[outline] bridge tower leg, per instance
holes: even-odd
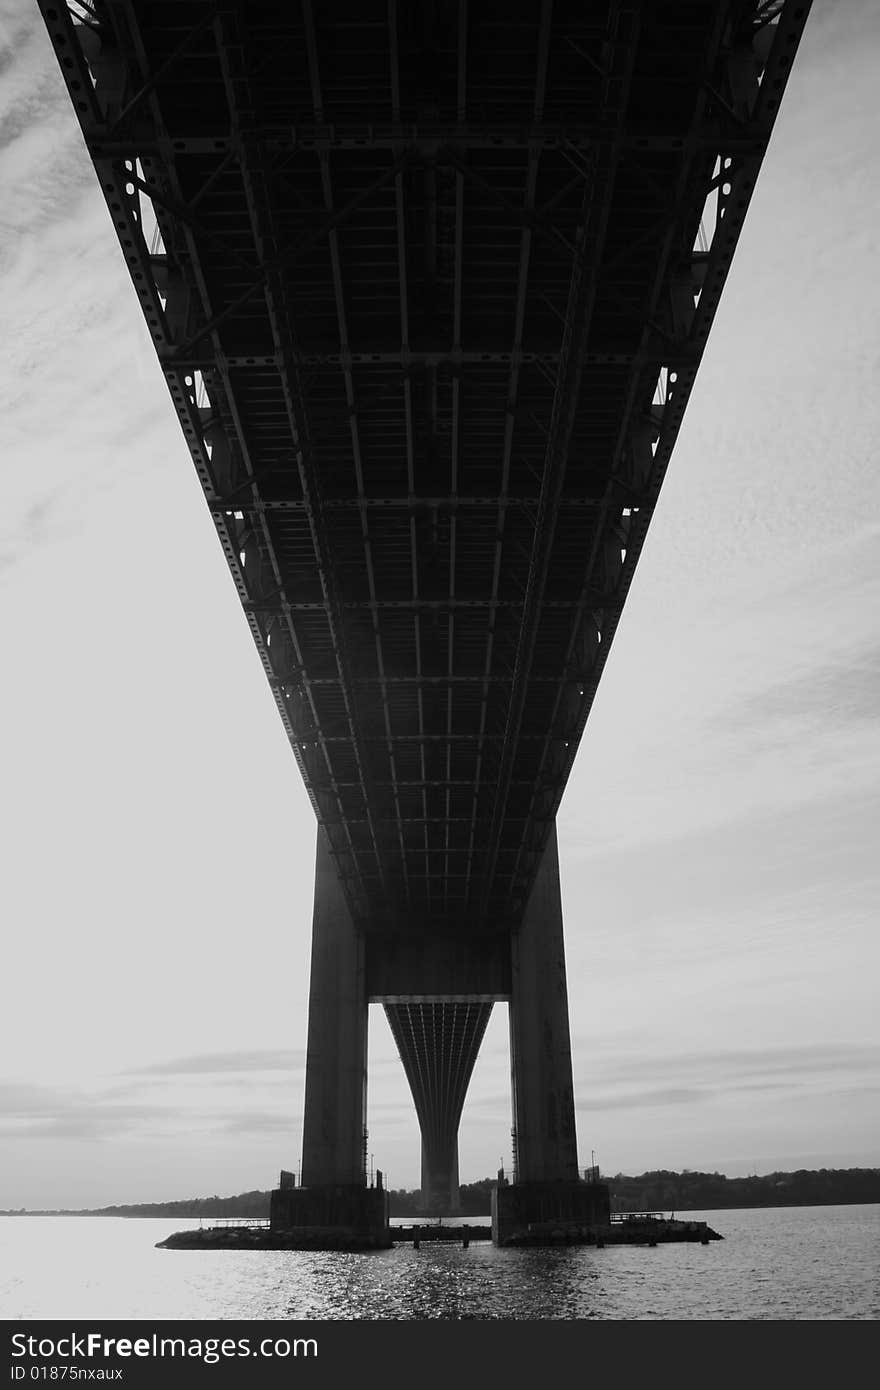
[[[575,1180],[578,1176],[578,1164],[557,839],[554,825],[520,927],[511,937],[511,982],[510,1025],[516,1180],[522,1182]]]
[[[458,1128],[450,1135],[441,1136],[440,1142],[428,1142],[423,1132],[421,1155],[421,1195],[423,1209],[427,1212],[437,1211],[440,1215],[457,1214],[461,1209],[459,1178],[458,1147]]]
[[[498,1243],[544,1243],[551,1238],[586,1239],[608,1223],[609,1193],[604,1185],[584,1182],[579,1178],[557,838],[554,824],[521,924],[511,935],[510,1032],[514,1130],[514,1184],[498,1187],[493,1194],[493,1239]]]
[[[323,1244],[331,1248],[341,1244],[374,1245],[389,1244],[386,1193],[366,1186],[366,1105],[368,1009],[364,939],[351,916],[323,831],[319,826],[317,842],[301,1181],[301,1188],[283,1187],[272,1194],[271,1225],[278,1229],[309,1228],[308,1244]]]
[[[368,1006],[366,988],[364,939],[354,925],[323,831],[319,828],[316,860],[302,1164],[302,1185],[366,1185],[364,1132],[366,1116]]]

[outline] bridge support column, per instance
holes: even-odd
[[[421,1155],[421,1196],[423,1210],[427,1213],[435,1212],[441,1215],[454,1215],[460,1211],[460,1197],[457,1131],[451,1139],[447,1139],[441,1148],[435,1145],[429,1147],[423,1135]]]
[[[590,1243],[600,1238],[609,1221],[609,1193],[606,1185],[581,1181],[578,1171],[570,1037],[556,831],[553,827],[520,928],[511,937],[510,1029],[514,1125],[515,1182],[497,1186],[492,1197],[493,1240],[500,1245],[545,1245],[560,1241]]]
[[[319,827],[316,860],[302,1165],[302,1185],[366,1185],[365,1147],[367,1036],[368,1010],[365,971],[365,942],[354,926],[323,832]]]
[[[292,1245],[307,1248],[371,1248],[390,1245],[387,1194],[380,1188],[367,1188],[365,1143],[368,1008],[364,940],[353,921],[323,833],[319,827],[316,858],[301,1187],[284,1184],[272,1194],[270,1217],[272,1229],[288,1232]]]
[[[554,825],[520,928],[511,938],[511,985],[510,1022],[516,1182],[576,1181],[578,1170],[570,1039],[557,842]]]

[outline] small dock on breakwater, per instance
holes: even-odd
[[[438,1242],[462,1244],[466,1249],[472,1241],[492,1241],[492,1230],[490,1225],[444,1225],[440,1222],[433,1222],[426,1224],[391,1227],[393,1244],[410,1244],[415,1248],[420,1248],[422,1243]]]
[[[686,1241],[707,1244],[711,1241],[725,1239],[722,1235],[711,1228],[706,1221],[668,1218],[658,1212],[612,1214],[610,1226],[604,1236],[604,1244],[643,1244],[652,1245],[673,1241]]]
[[[554,1227],[547,1224],[508,1238],[504,1243],[507,1248],[555,1245],[590,1245],[599,1248],[612,1245],[631,1244],[654,1246],[663,1243],[687,1241],[704,1244],[724,1238],[704,1221],[677,1220],[658,1213],[614,1215],[608,1225],[589,1228]],[[436,1242],[460,1243],[467,1247],[471,1241],[492,1241],[492,1229],[489,1225],[459,1226],[435,1224],[391,1228],[393,1244],[411,1244],[418,1249],[422,1243]]]
[[[722,1235],[714,1230],[704,1221],[668,1218],[659,1213],[612,1214],[609,1224],[584,1229],[546,1225],[537,1226],[510,1236],[504,1243],[506,1248],[522,1248],[553,1245],[591,1245],[600,1249],[612,1245],[638,1245],[652,1247],[671,1242],[692,1242],[707,1245],[712,1241],[724,1239]]]

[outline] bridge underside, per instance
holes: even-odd
[[[39,0],[174,404],[275,700],[320,823],[318,920],[348,921],[353,975],[341,995],[313,964],[313,992],[344,1012],[366,996],[385,999],[422,1124],[427,1184],[451,1182],[458,1117],[492,999],[515,997],[516,956],[555,853],[555,816],[621,614],[810,5],[793,0],[512,0],[503,7],[465,0],[406,6],[395,0],[215,4],[210,0]],[[361,1032],[345,1023],[351,1115],[330,1117],[329,1079],[343,1055],[322,1032],[306,1097],[324,1139],[313,1152],[312,1175],[363,1177]],[[451,958],[472,958],[471,992],[393,983],[394,960],[417,957],[441,980]],[[329,1134],[341,1125],[348,1137],[332,1161]]]

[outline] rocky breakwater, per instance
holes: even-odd
[[[264,1224],[205,1227],[174,1232],[155,1246],[159,1249],[190,1250],[223,1249],[246,1250],[326,1250],[357,1251],[390,1248],[391,1241],[381,1235],[342,1229],[330,1233],[326,1228],[275,1230]]]

